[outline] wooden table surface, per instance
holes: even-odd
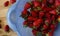
[[[2,23],[2,26],[3,28],[2,29],[0,29],[0,36],[8,35],[8,36],[17,36],[17,34],[15,32],[11,31],[9,33],[7,33],[4,31],[4,26],[7,24],[7,21],[6,21],[6,14],[7,14],[9,8],[9,6],[8,7],[4,7],[4,2],[6,2],[7,0],[0,0],[0,20],[2,20],[3,23]],[[8,1],[10,1],[8,0]]]

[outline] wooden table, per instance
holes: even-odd
[[[4,26],[7,25],[6,17],[7,11],[8,13],[9,5],[8,7],[4,7],[4,2],[8,0],[0,0],[0,20],[2,20],[2,28],[0,30],[0,36],[8,35],[9,36],[17,36],[17,34],[15,32],[11,31],[8,33],[4,31]]]

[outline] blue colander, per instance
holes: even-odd
[[[20,17],[18,16],[20,16],[22,11],[23,11],[24,7],[24,6],[26,3],[27,2],[32,1],[30,0],[16,0],[16,3],[13,4],[8,11],[7,16],[7,21],[9,26],[12,30],[18,34],[18,36],[33,36],[32,31],[32,29],[27,27],[28,28],[23,27],[23,23],[24,19]],[[54,33],[54,36],[60,36],[60,24],[58,22],[58,25]]]

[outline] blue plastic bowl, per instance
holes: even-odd
[[[17,0],[16,3],[11,6],[7,14],[7,21],[10,28],[18,34],[18,36],[33,36],[32,31],[32,29],[28,28],[29,27],[25,28],[23,26],[23,21],[25,20],[20,17],[18,16],[20,16],[22,11],[24,8],[24,4],[25,6],[26,2],[32,1],[30,0]],[[54,36],[60,36],[60,24],[58,24],[57,29],[54,33]]]

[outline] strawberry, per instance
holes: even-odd
[[[52,29],[56,28],[54,27],[56,26],[52,24],[50,27]]]
[[[38,19],[33,17],[31,17],[33,16],[28,16],[28,21],[36,21]]]
[[[39,18],[42,18],[44,16],[44,12],[39,12]]]
[[[58,15],[58,18],[60,18],[60,15]]]
[[[10,0],[10,3],[13,4],[17,1],[15,0]]]
[[[26,9],[22,11],[21,16],[23,18],[26,20],[30,13],[26,10]]]
[[[46,11],[50,11],[54,9],[48,7],[47,6]]]
[[[35,11],[31,11],[32,18],[33,17],[37,17],[37,13]]]
[[[33,17],[32,16],[28,16],[28,21],[33,21]]]
[[[37,30],[32,30],[32,32],[35,36],[37,34]]]
[[[47,2],[49,2],[51,4],[55,3],[55,0],[47,0]]]
[[[55,29],[55,25],[51,24],[53,25],[50,25],[51,30],[54,31]]]
[[[41,3],[37,1],[33,1],[34,8],[35,7],[41,6]]]
[[[35,21],[39,18],[33,18],[34,22]]]
[[[7,24],[4,29],[5,31],[9,31],[9,26]]]
[[[51,19],[50,18],[51,15],[49,13],[45,13],[47,14],[45,15],[47,19]]]
[[[51,18],[52,21],[55,20],[55,16],[53,14]]]
[[[43,28],[46,29],[49,27],[45,24],[44,26],[43,24]]]
[[[48,32],[48,36],[53,36],[53,32]]]
[[[1,24],[0,23],[0,28],[2,28]]]
[[[28,13],[28,11],[27,10],[23,10],[22,13],[22,15],[27,15]]]
[[[45,5],[43,7],[42,5],[42,10],[46,11],[47,12],[52,10],[52,8],[50,8]]]
[[[57,15],[57,14],[56,10],[53,10],[49,12],[50,14]]]
[[[46,0],[41,1],[45,4],[46,4]]]
[[[47,30],[43,30],[42,33],[45,34],[47,33]]]
[[[27,25],[28,23],[29,22],[25,21],[24,20],[23,25]]]
[[[40,26],[39,22],[35,22],[37,21],[33,22],[33,26],[36,28],[38,28]]]
[[[28,27],[32,28],[33,26],[33,24],[29,24]]]
[[[52,7],[52,10],[57,8],[56,7],[54,4]]]
[[[29,9],[31,6],[31,4],[27,2],[24,7],[24,9]]]
[[[48,7],[53,8],[51,7],[55,4],[55,0],[47,0],[46,5]]]
[[[58,6],[60,6],[60,1],[56,0],[55,3],[56,8]]]
[[[37,20],[33,22],[33,26],[38,27],[39,27],[43,20],[41,19],[37,19]]]
[[[6,1],[4,4],[5,8],[6,7],[9,5],[9,1]]]

